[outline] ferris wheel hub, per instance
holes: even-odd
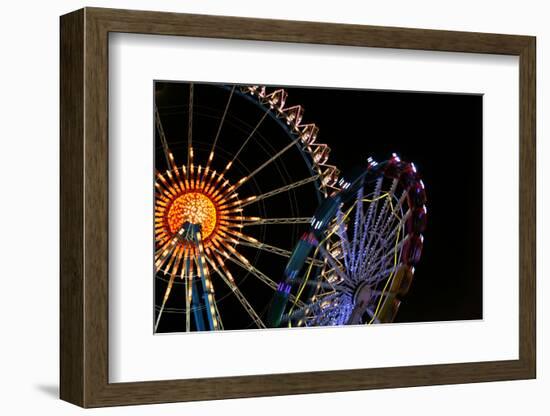
[[[353,298],[353,302],[354,306],[348,321],[347,324],[359,324],[363,323],[362,318],[364,315],[374,293],[370,285],[366,281],[359,285],[356,289]]]
[[[371,286],[368,281],[364,281],[355,288],[353,296],[353,304],[357,304],[361,302],[361,300],[368,300],[372,295],[372,290]]]
[[[200,225],[202,230],[203,238],[208,238],[215,229],[217,221],[217,212],[216,205],[209,196],[201,192],[193,191],[182,194],[176,198],[172,203],[168,212],[167,217],[168,223],[171,231],[175,232],[181,228],[184,223],[188,222],[192,224]]]
[[[189,168],[184,165],[179,167],[174,164],[171,169],[162,174],[157,175],[156,187],[160,200],[156,207],[156,216],[160,226],[159,231],[170,238],[175,237],[185,224],[192,224],[200,228],[202,240],[206,249],[227,239],[227,233],[235,235],[239,233],[231,228],[237,227],[244,218],[241,214],[242,210],[240,201],[233,185],[225,178],[223,173],[217,172],[209,167],[190,163]],[[180,241],[179,245],[188,247],[189,241]]]

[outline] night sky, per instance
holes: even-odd
[[[305,111],[303,122],[316,124],[321,129],[317,140],[331,146],[330,163],[344,171],[351,166],[364,165],[368,155],[379,161],[387,160],[394,151],[404,160],[414,162],[425,184],[428,198],[428,227],[424,234],[424,250],[410,290],[402,302],[395,322],[465,320],[482,318],[482,96],[478,95],[283,87],[288,91],[287,106],[302,105]],[[186,161],[189,89],[188,83],[154,82],[155,97],[169,146],[179,165]],[[194,83],[193,139],[196,163],[205,163],[232,85]],[[218,143],[213,167],[222,169],[262,117],[264,110],[239,94],[234,94]],[[287,133],[276,120],[267,116],[231,171],[236,182],[290,142]],[[293,148],[239,190],[239,198],[268,191],[308,176],[308,168],[298,149]],[[319,202],[313,185],[307,185],[289,193],[264,200],[262,204],[254,204],[246,214],[270,218],[311,216]],[[214,276],[213,280],[225,329],[255,328],[247,314],[221,281]],[[307,225],[286,225],[245,227],[248,234],[270,244],[291,250]],[[238,285],[261,316],[265,312],[274,291],[238,266],[232,266]],[[174,288],[158,328],[158,332],[181,332],[185,325],[183,285],[179,281]],[[276,281],[281,279],[287,259],[251,248],[238,248],[259,269]],[[155,276],[155,299],[157,312],[164,293],[167,277]],[[155,137],[156,170],[165,171],[166,165],[157,131]]]

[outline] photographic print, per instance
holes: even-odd
[[[482,96],[475,94],[411,92],[216,83],[154,81],[155,158],[154,187],[154,333],[180,333],[184,332],[432,322],[482,319]]]

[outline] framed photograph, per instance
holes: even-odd
[[[85,407],[91,407],[522,379],[536,377],[535,288],[535,37],[90,8],[85,8],[61,17],[61,399]]]

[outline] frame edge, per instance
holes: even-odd
[[[84,38],[85,10],[81,9],[60,17],[60,335],[60,387],[59,394],[61,399],[82,407],[85,403],[84,392],[84,376],[85,372],[84,351],[85,347],[83,306],[85,301],[83,282],[84,277],[83,270],[84,240],[83,219],[84,215],[82,203],[84,195],[83,176],[84,163],[83,150],[84,116]]]
[[[524,369],[526,379],[536,379],[536,344],[537,340],[536,329],[536,37],[531,36],[526,38],[526,44],[519,55],[520,85],[519,107],[520,119],[520,140],[519,147],[520,169],[520,219],[519,223],[520,235],[520,258],[519,271],[520,277],[519,294],[520,298],[519,357]]]

